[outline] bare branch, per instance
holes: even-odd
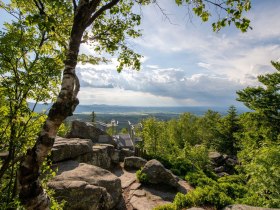
[[[167,20],[168,20],[169,23],[173,25],[177,25],[173,23],[172,24],[171,18],[170,20],[169,16],[165,11],[158,3],[157,1],[154,1],[155,4],[159,9],[165,18]]]
[[[204,0],[207,2],[213,5],[222,9],[226,11],[227,9],[221,5],[225,4],[223,3],[225,2],[219,3],[217,3],[210,0]]]

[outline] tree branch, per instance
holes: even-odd
[[[42,0],[38,0],[38,3],[37,0],[33,0],[41,15],[45,15],[46,14],[44,10],[44,4],[40,1]]]
[[[76,0],[72,0],[74,10],[74,14],[75,13],[77,6]]]
[[[86,24],[86,27],[90,26],[94,20],[98,17],[105,11],[111,8],[117,4],[120,0],[112,0],[111,2],[103,6],[97,11],[93,14]]]
[[[221,3],[217,3],[210,0],[205,0],[206,2],[218,7],[226,11],[227,9],[221,5],[224,4],[224,2]]]

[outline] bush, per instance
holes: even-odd
[[[174,203],[176,207],[180,209],[188,207],[197,206],[213,205],[215,208],[220,209],[226,206],[234,203],[233,199],[231,198],[222,191],[220,190],[219,186],[216,185],[212,186],[206,186],[203,188],[198,186],[195,190],[191,191],[185,195],[178,193],[175,198]]]
[[[159,206],[156,207],[152,210],[177,210],[176,206],[175,205],[171,203],[172,204],[166,204]]]
[[[172,165],[170,170],[175,174],[178,176],[184,177],[188,172],[192,171],[197,170],[193,163],[187,159],[180,158],[176,158],[176,159],[172,161]]]
[[[149,182],[148,179],[147,174],[143,173],[142,170],[143,169],[141,169],[137,171],[136,174],[137,180],[142,183],[148,183]]]
[[[215,181],[213,179],[209,178],[205,175],[203,171],[199,170],[197,171],[193,171],[186,174],[185,179],[187,181],[193,186],[195,187],[197,186],[214,185],[215,183]]]

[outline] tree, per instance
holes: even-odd
[[[238,119],[238,115],[235,107],[234,106],[230,106],[228,110],[227,115],[223,118],[222,119],[219,124],[219,134],[217,139],[216,140],[216,149],[221,152],[223,152],[230,155],[236,155],[237,153],[238,146],[237,145],[237,139],[235,135],[240,129],[239,121]]]
[[[216,111],[208,110],[202,117],[198,119],[198,130],[197,130],[199,137],[200,141],[208,148],[210,148],[214,146],[215,141],[218,137],[219,135],[218,126],[221,120],[221,115],[217,112]]]
[[[276,208],[280,207],[279,197],[280,181],[279,173],[280,155],[279,149],[280,137],[280,92],[279,94],[280,86],[280,64],[277,62],[271,62],[277,71],[273,73],[258,76],[258,79],[262,86],[253,87],[249,87],[237,92],[238,96],[238,100],[242,102],[253,111],[241,115],[240,121],[243,129],[237,134],[240,141],[241,150],[238,155],[239,159],[242,163],[242,168],[248,177],[247,187],[249,188],[250,193],[244,201],[248,204],[255,204],[268,207]]]
[[[0,111],[0,138],[1,140],[0,151],[7,151],[8,156],[4,160],[0,161],[0,187],[1,191],[0,200],[0,208],[10,208],[15,207],[10,205],[14,200],[16,193],[16,174],[20,161],[25,154],[28,148],[32,147],[42,124],[47,117],[43,114],[34,113],[34,110],[38,102],[45,102],[52,99],[58,92],[58,85],[60,81],[61,73],[61,68],[63,68],[63,49],[57,50],[58,45],[53,45],[54,35],[48,31],[48,26],[44,27],[40,24],[28,24],[28,22],[33,22],[37,18],[26,17],[17,10],[0,3],[0,7],[2,7],[9,13],[13,15],[14,19],[12,23],[5,23],[5,30],[0,32],[0,90],[1,94]],[[66,13],[59,16],[66,19],[69,18]],[[31,100],[34,102],[31,107],[26,100]],[[57,18],[55,11],[52,11],[52,17]],[[27,7],[33,4],[26,2]],[[60,35],[62,35],[63,30],[60,30]]]
[[[92,111],[91,116],[91,122],[96,122],[96,115],[94,111]]]
[[[277,72],[270,74],[262,75],[258,76],[258,81],[263,85],[256,87],[248,87],[240,91],[237,91],[238,96],[237,100],[243,102],[249,109],[254,110],[261,120],[263,124],[271,129],[270,137],[274,140],[277,140],[280,130],[280,92],[279,94],[280,86],[280,63],[276,62],[272,62],[272,65],[276,68]]]
[[[28,150],[26,155],[20,166],[18,173],[20,199],[27,209],[47,209],[49,205],[49,199],[39,182],[40,169],[44,160],[52,148],[56,134],[63,121],[67,116],[71,116],[79,102],[77,96],[80,87],[78,79],[75,72],[75,68],[78,61],[79,47],[82,42],[91,42],[95,47],[95,52],[106,52],[113,55],[118,52],[118,57],[119,65],[117,69],[119,72],[125,67],[131,67],[136,69],[140,69],[140,55],[136,53],[127,46],[126,39],[127,36],[134,38],[140,36],[140,32],[135,30],[135,26],[139,25],[141,18],[139,14],[135,14],[132,9],[135,4],[143,5],[158,2],[147,0],[79,0],[80,1],[73,0],[71,5],[69,1],[37,0],[27,2],[22,0],[12,1],[12,5],[6,5],[1,2],[1,7],[13,14],[15,7],[17,13],[25,20],[22,24],[38,26],[34,28],[34,37],[38,36],[36,32],[45,30],[47,34],[51,35],[51,45],[54,52],[58,50],[64,58],[64,67],[61,88],[56,100],[49,111],[48,116],[43,126],[34,146]],[[228,0],[219,4],[213,1],[207,0],[200,0],[192,1],[186,0],[186,4],[193,6],[193,10],[195,14],[202,18],[203,21],[207,21],[211,13],[207,9],[207,4],[215,6],[221,9],[225,13],[225,18],[220,18],[217,22],[213,24],[213,29],[218,30],[223,27],[232,23],[242,31],[246,31],[249,27],[249,20],[243,17],[242,13],[250,9],[250,0]],[[103,59],[84,55],[79,57],[83,61],[98,62]],[[174,0],[179,5],[183,4],[183,0]],[[62,14],[69,17],[62,19]],[[52,52],[49,52],[49,57],[52,57]],[[87,30],[91,27],[91,31]]]

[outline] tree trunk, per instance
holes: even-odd
[[[47,120],[44,124],[42,129],[33,148],[28,150],[25,158],[21,163],[18,175],[19,197],[23,205],[28,209],[34,209],[38,210],[49,209],[50,200],[41,185],[39,180],[40,172],[40,168],[43,162],[51,150],[58,130],[63,121],[69,116],[71,116],[79,102],[77,96],[80,87],[78,79],[75,72],[75,69],[81,41],[85,27],[82,27],[81,20],[77,13],[74,18],[74,23],[72,27],[70,40],[66,57],[65,64],[60,92],[56,102],[52,106],[48,114]]]
[[[77,6],[74,1],[74,17],[68,49],[66,53],[65,67],[63,73],[62,83],[59,95],[56,101],[52,106],[48,114],[48,116],[33,148],[28,150],[26,155],[20,166],[18,173],[19,198],[26,209],[41,210],[49,209],[50,203],[50,199],[42,187],[39,179],[40,173],[40,169],[44,160],[50,152],[59,128],[62,123],[67,117],[72,115],[79,102],[77,97],[80,87],[78,79],[75,72],[79,50],[83,34],[86,28],[91,25],[93,21],[101,15],[105,11],[111,8],[121,0],[113,0],[98,9],[97,8],[100,4],[101,0],[80,0]]]

